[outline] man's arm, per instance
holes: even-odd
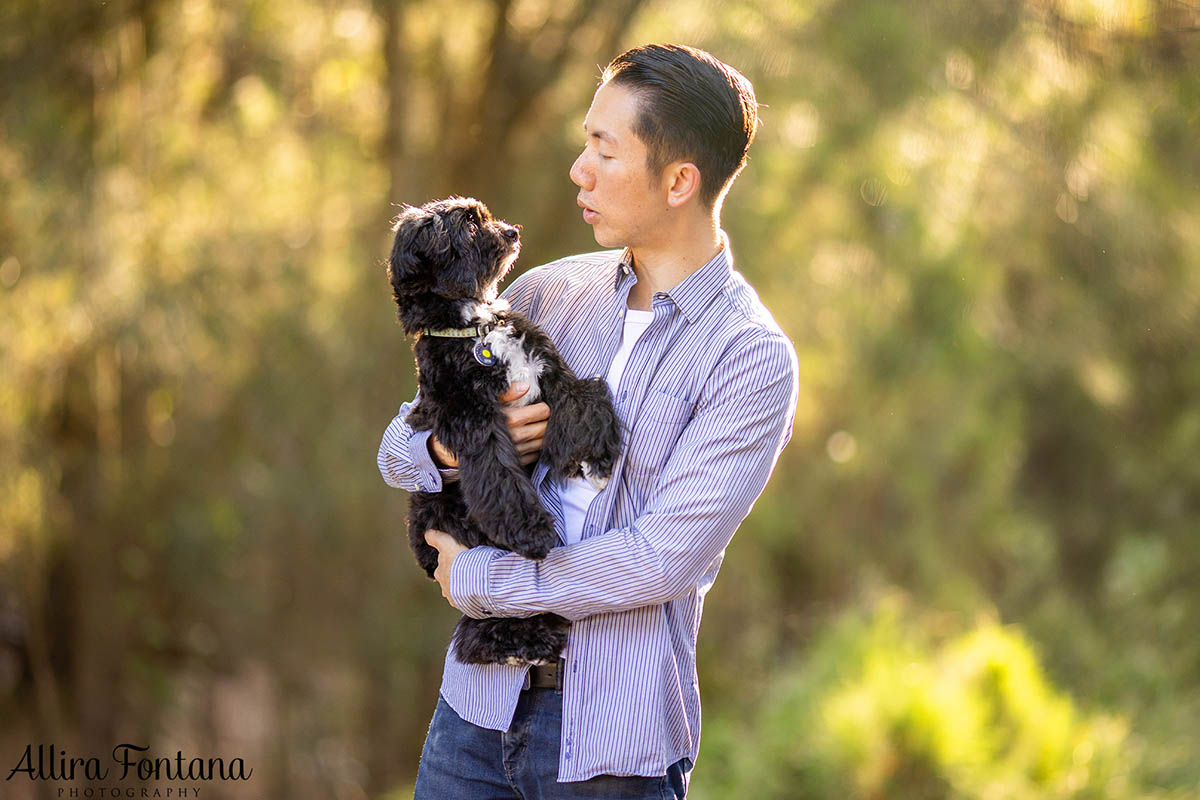
[[[377,458],[378,467],[385,482],[391,486],[413,492],[440,492],[444,482],[458,480],[458,468],[443,468],[434,462],[429,446],[430,431],[413,431],[406,421],[407,416],[418,401],[420,393],[419,388],[412,401],[403,403],[384,433],[380,445]]]
[[[494,548],[481,546],[457,554],[450,569],[449,590],[451,603],[471,617],[523,617],[551,611],[574,621],[594,614],[662,604],[691,590],[721,554],[763,490],[784,446],[790,440],[798,391],[796,355],[790,341],[776,333],[767,333],[723,359],[713,374],[714,390],[701,402],[673,450],[641,514],[631,525],[555,549],[539,562]]]
[[[448,461],[449,452],[439,445],[431,431],[414,431],[406,424],[406,417],[419,400],[419,388],[412,401],[404,403],[383,434],[377,456],[377,463],[384,481],[390,486],[413,492],[440,492],[444,482],[456,481],[458,477],[457,461]],[[510,413],[509,426],[522,456],[535,461],[541,442],[541,433],[544,429],[542,409],[529,406],[516,415]],[[501,295],[513,309],[527,313],[534,299],[536,282],[535,268],[522,274]],[[512,400],[524,393],[509,391],[501,400]],[[438,463],[433,455],[440,452],[443,463]]]

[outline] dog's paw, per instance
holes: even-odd
[[[559,540],[553,519],[540,505],[535,512],[522,520],[501,543],[501,545],[524,557],[536,560],[544,559]]]
[[[598,491],[602,491],[607,487],[612,473],[604,474],[586,460],[581,462],[582,473],[584,477],[592,487]]]
[[[513,551],[522,556],[534,560],[541,560],[547,557],[548,553],[553,547],[553,543],[546,544],[538,543],[534,543]]]

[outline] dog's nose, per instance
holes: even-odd
[[[521,225],[514,225],[516,226],[511,226],[505,229],[504,234],[508,239],[513,240],[517,239],[521,230]]]

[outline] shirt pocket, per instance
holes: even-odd
[[[692,417],[695,406],[694,401],[673,396],[660,390],[649,389],[632,425],[632,434],[628,450],[627,465],[630,471],[641,476],[657,473],[664,465],[685,427]]]

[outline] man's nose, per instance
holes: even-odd
[[[581,154],[575,161],[570,171],[570,177],[573,182],[580,187],[586,190],[591,190],[590,183],[591,179],[588,171],[584,169],[583,164],[586,154]]]

